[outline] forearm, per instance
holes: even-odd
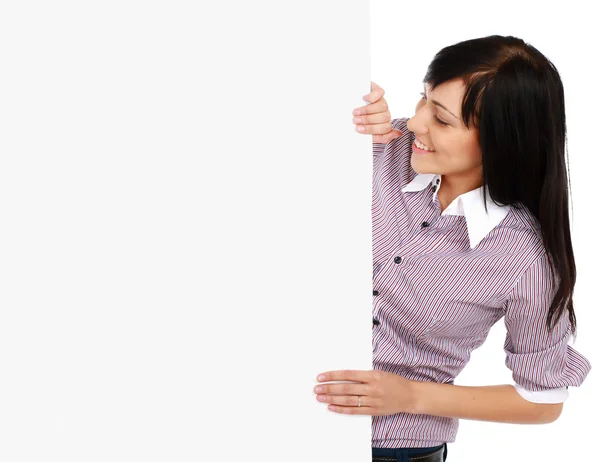
[[[415,408],[413,413],[465,419],[507,423],[530,424],[542,424],[552,422],[558,418],[562,409],[562,403],[556,404],[542,404],[530,402],[521,397],[512,385],[476,386],[463,386],[432,382],[411,381],[414,386]]]

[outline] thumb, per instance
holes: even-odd
[[[394,129],[389,132],[385,134],[377,134],[373,135],[373,142],[386,144],[399,137],[403,135],[403,132],[399,130],[395,129]]]

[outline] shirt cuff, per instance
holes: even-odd
[[[515,383],[513,385],[517,392],[525,399],[531,402],[547,404],[552,404],[564,402],[568,397],[568,387],[565,386],[560,388],[538,391],[529,391]]]

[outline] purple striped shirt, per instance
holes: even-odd
[[[411,380],[451,383],[469,361],[471,351],[483,344],[492,326],[503,317],[507,332],[504,346],[507,367],[511,370],[515,388],[524,398],[537,402],[560,402],[565,400],[567,386],[580,386],[591,369],[590,361],[572,347],[572,336],[567,311],[549,335],[545,325],[549,307],[555,292],[551,288],[550,264],[541,239],[539,224],[529,210],[493,204],[488,195],[488,215],[484,211],[482,187],[460,195],[442,212],[436,192],[443,178],[436,174],[417,174],[411,167],[411,147],[415,135],[406,128],[407,118],[391,120],[393,128],[401,130],[403,135],[386,144],[373,143],[373,185],[372,208],[373,238],[373,368],[401,375]],[[455,441],[460,419],[421,414],[399,413],[385,416],[372,416],[372,448],[428,447]]]

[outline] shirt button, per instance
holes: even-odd
[[[436,182],[438,185],[440,183],[440,179],[437,179]]]
[[[379,320],[377,320],[374,316],[373,318],[373,323],[374,325],[378,325],[380,324]]]
[[[432,186],[433,193],[434,192],[435,192],[437,188],[437,185],[436,185]]]
[[[394,263],[398,264],[402,261],[401,257],[397,256],[396,258],[395,256]]]
[[[373,290],[373,296],[375,296],[379,295],[379,292],[377,290]]]
[[[421,226],[424,228],[424,227],[428,227],[429,225],[429,223],[425,221],[426,222],[423,222]]]

